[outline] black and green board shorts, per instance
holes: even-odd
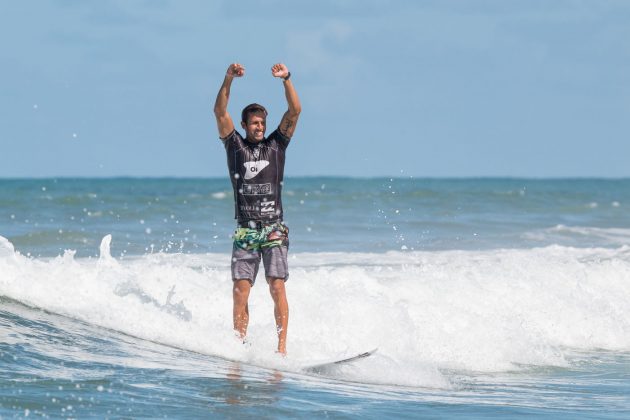
[[[267,225],[259,225],[252,227],[238,227],[235,232],[233,246],[231,268],[233,281],[247,279],[253,286],[259,269],[261,258],[262,258],[266,278],[270,278],[288,280],[289,274],[287,257],[289,244],[288,227],[280,221]]]

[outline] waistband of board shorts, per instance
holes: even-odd
[[[279,220],[272,221],[268,221],[250,220],[252,221],[241,222],[237,222],[237,227],[242,228],[248,228],[260,230],[264,228],[265,227],[274,225],[279,224],[284,224],[283,221]]]

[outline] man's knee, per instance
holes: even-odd
[[[277,296],[275,295],[280,295],[285,293],[285,280],[280,278],[268,278],[267,280],[269,284],[269,288],[272,295]]]
[[[251,283],[246,279],[241,279],[239,280],[235,280],[233,286],[233,295],[235,303],[246,304],[247,302],[251,287]]]

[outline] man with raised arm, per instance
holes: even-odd
[[[241,115],[241,126],[246,135],[244,139],[236,129],[227,109],[231,85],[234,78],[243,76],[246,70],[241,64],[235,63],[229,66],[215,102],[214,110],[220,138],[226,148],[228,169],[233,187],[237,225],[233,244],[231,270],[233,283],[233,319],[234,327],[241,339],[245,338],[249,319],[248,300],[251,288],[254,284],[262,256],[266,278],[274,304],[274,312],[278,338],[278,352],[285,356],[289,310],[285,288],[285,283],[289,277],[287,258],[289,242],[288,235],[289,229],[283,222],[283,214],[281,196],[286,149],[294,132],[301,108],[297,94],[290,79],[291,74],[284,64],[279,63],[272,66],[271,71],[273,76],[282,80],[288,107],[277,129],[265,138],[267,110],[262,106],[254,103],[244,108]]]

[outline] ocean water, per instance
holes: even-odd
[[[261,273],[251,295],[248,344],[242,345],[231,330],[230,237],[234,229],[232,193],[227,179],[58,179],[0,180],[0,417],[255,417],[412,418],[629,418],[630,408],[630,180],[416,179],[410,177],[373,179],[331,178],[290,178],[285,181],[283,198],[286,221],[291,230],[290,277],[287,286],[290,308],[288,358],[275,355],[274,309]],[[376,355],[317,374],[302,370],[307,363],[355,354],[378,347]]]

